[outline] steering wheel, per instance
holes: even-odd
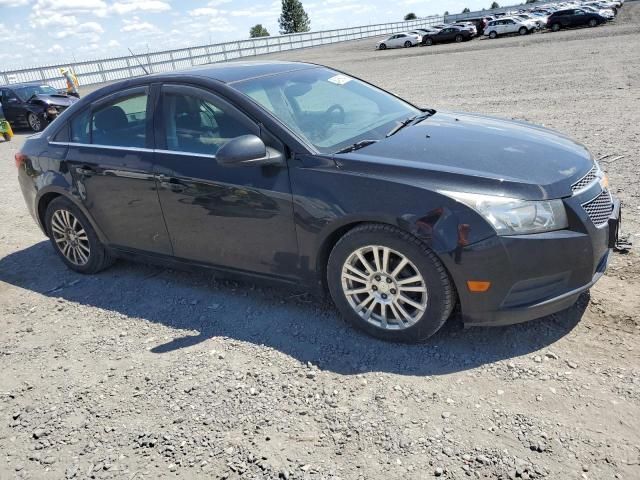
[[[344,123],[345,119],[345,113],[344,109],[341,105],[337,104],[333,104],[326,110],[325,115],[332,123]]]

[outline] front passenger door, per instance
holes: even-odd
[[[275,166],[220,166],[216,160],[216,151],[229,140],[242,135],[252,134],[260,136],[268,146],[284,152],[284,146],[226,101],[209,91],[191,86],[177,85],[164,85],[162,89],[156,123],[158,133],[155,166],[161,203],[174,250],[174,255],[180,258],[227,268],[284,276],[291,275],[297,261],[297,244],[293,219],[293,207],[287,165]]]

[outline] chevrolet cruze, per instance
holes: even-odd
[[[42,132],[29,138],[16,156],[20,185],[29,209],[63,262],[78,273],[97,273],[121,257],[215,268],[224,272],[281,281],[319,292],[328,290],[340,312],[356,326],[375,336],[396,341],[419,341],[437,332],[457,305],[467,325],[502,325],[535,319],[567,308],[604,273],[618,230],[620,204],[608,190],[607,179],[585,147],[563,135],[538,126],[472,114],[444,112],[419,107],[344,73],[313,64],[281,62],[226,63],[195,70],[146,76],[109,85],[73,104]]]

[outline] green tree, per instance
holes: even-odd
[[[404,20],[406,21],[413,20],[417,19],[417,17],[415,13],[411,12],[412,13],[409,13],[404,16]]]
[[[266,28],[261,24],[256,24],[255,26],[251,27],[250,32],[250,38],[255,38],[268,36],[270,35]]]
[[[444,16],[448,16],[449,14],[448,10],[447,12],[446,10],[444,13]]]
[[[491,9],[495,9],[500,8],[499,4],[495,1],[491,4],[490,10]]]
[[[470,9],[466,7],[462,10],[462,13],[469,13],[470,11]]]
[[[278,20],[281,34],[285,34],[307,32],[310,30],[310,22],[308,16],[303,7],[302,3],[298,0],[282,0],[282,13]]]

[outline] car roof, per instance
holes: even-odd
[[[232,61],[172,72],[168,72],[150,75],[146,78],[180,76],[182,77],[191,75],[208,78],[219,81],[223,83],[231,83],[271,75],[318,67],[318,65],[300,62],[274,61]]]

